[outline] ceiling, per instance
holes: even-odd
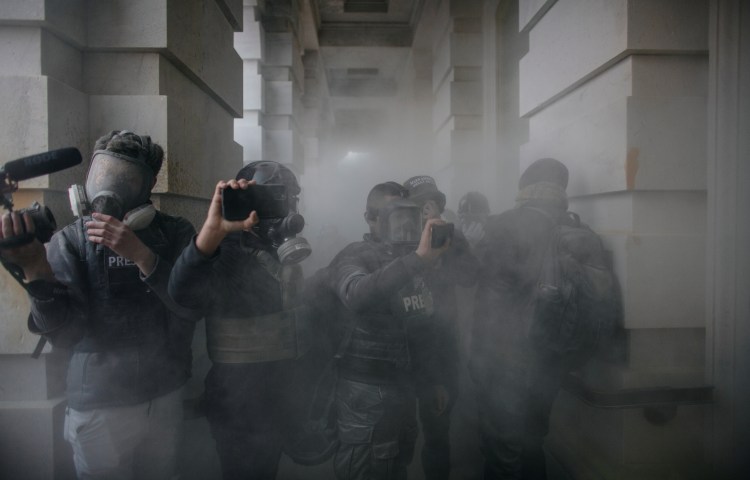
[[[320,50],[325,67],[332,110],[338,127],[349,129],[367,129],[379,126],[388,119],[387,111],[397,103],[399,88],[408,65],[416,28],[425,0],[315,0],[319,16],[318,40]]]

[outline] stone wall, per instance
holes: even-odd
[[[433,140],[433,163],[432,168],[439,186],[448,198],[448,206],[456,206],[461,196],[468,191],[476,189],[477,173],[481,171],[482,161],[482,115],[483,111],[482,94],[482,24],[483,2],[472,0],[463,1],[447,0],[439,3],[432,29],[432,89],[433,93],[432,118]]]
[[[618,362],[590,365],[583,378],[593,390],[605,391],[662,386],[687,387],[704,385],[705,345],[706,154],[708,45],[707,2],[621,0],[606,2],[591,0],[521,1],[519,30],[528,34],[528,51],[520,61],[520,116],[528,120],[528,141],[520,148],[520,171],[535,159],[550,156],[563,161],[570,169],[571,208],[604,237],[623,288],[625,311],[623,357]],[[589,407],[563,391],[555,408],[549,448],[579,478],[660,478],[664,475],[681,475],[703,465],[703,425],[706,408],[701,406],[678,407],[674,417],[660,424],[647,420],[641,408],[603,410]]]
[[[155,188],[154,203],[165,212],[184,216],[200,227],[216,179],[234,173],[242,164],[242,149],[233,139],[233,119],[242,115],[242,62],[233,47],[233,32],[242,26],[242,0],[188,0],[179,2],[144,0],[116,0],[105,2],[78,0],[31,0],[0,3],[0,58],[4,66],[0,78],[0,116],[5,120],[0,134],[0,162],[52,149],[75,146],[83,153],[84,163],[75,168],[22,182],[14,200],[19,208],[37,200],[51,208],[60,226],[71,221],[66,190],[71,184],[84,182],[89,155],[95,139],[113,129],[126,129],[149,135],[165,149],[166,159]],[[28,302],[22,289],[4,271],[0,276],[0,379],[0,465],[7,478],[73,478],[70,450],[61,435],[64,406],[62,378],[64,362],[47,348],[39,361],[29,358],[37,339],[26,330]]]

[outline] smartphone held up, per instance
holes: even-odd
[[[436,224],[432,225],[431,230],[431,248],[435,249],[443,247],[447,242],[453,238],[454,230],[454,223],[445,223],[443,224]]]
[[[260,185],[250,185],[245,189],[234,189],[227,187],[222,190],[222,215],[226,220],[233,221],[245,220],[254,210],[260,218],[284,218],[289,214],[287,187],[283,184],[262,184]]]

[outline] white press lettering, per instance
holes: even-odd
[[[405,310],[407,313],[409,310],[409,308],[412,304],[411,298],[409,297],[403,297],[403,301]]]

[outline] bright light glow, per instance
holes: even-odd
[[[358,165],[364,162],[370,156],[369,153],[365,152],[350,151],[341,159],[340,164],[343,165]]]

